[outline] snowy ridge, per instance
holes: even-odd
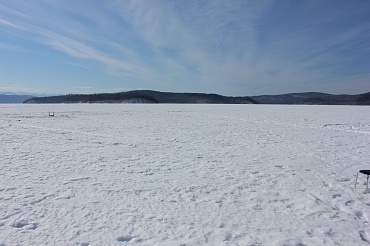
[[[370,193],[364,195],[366,176],[360,174],[358,187],[354,188],[355,175],[359,169],[370,169],[369,134],[370,111],[369,107],[323,106],[213,105],[99,105],[0,105],[0,160],[0,245],[250,245],[370,245]],[[54,110],[55,117],[47,116]]]

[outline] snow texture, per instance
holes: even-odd
[[[354,106],[289,106],[267,105],[184,105],[75,104],[71,105],[0,105],[0,245],[174,245],[366,245],[370,245],[370,194],[365,192],[366,175],[359,174],[357,189],[354,185],[357,172],[361,169],[370,169],[370,108]],[[49,117],[49,112],[56,112],[54,117]]]

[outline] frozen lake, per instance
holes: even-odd
[[[71,105],[0,105],[0,245],[174,245],[370,245],[370,194],[365,192],[366,175],[360,175],[358,186],[354,189],[355,175],[359,169],[370,169],[370,107],[344,106],[217,105],[193,105],[95,104],[75,104]],[[52,111],[56,112],[54,118],[47,115]]]

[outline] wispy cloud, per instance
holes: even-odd
[[[8,38],[13,36],[25,42],[33,42],[71,57],[66,63],[74,64],[82,68],[89,68],[89,61],[99,64],[106,75],[122,79],[123,89],[127,86],[169,90],[205,91],[232,94],[280,93],[290,90],[320,90],[324,88],[329,92],[335,92],[322,84],[346,80],[360,84],[370,77],[365,68],[370,65],[369,58],[365,58],[370,52],[370,19],[366,11],[370,5],[367,1],[344,2],[328,1],[323,2],[281,1],[270,0],[256,1],[235,0],[231,2],[223,0],[201,1],[153,1],[133,0],[121,1],[115,0],[93,1],[51,1],[41,0],[30,2],[14,0],[0,3],[0,26],[4,27],[3,35]],[[0,45],[4,49],[9,46],[9,42]]]
[[[15,28],[19,28],[17,26],[1,18],[0,19],[0,24],[8,26]]]

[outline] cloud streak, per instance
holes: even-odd
[[[365,11],[370,5],[367,1],[355,1],[351,3],[332,1],[318,2],[262,0],[257,2],[216,0],[210,1],[120,1],[116,0],[92,1],[47,1],[39,0],[32,3],[16,0],[9,2],[0,2],[0,24],[4,31],[0,31],[0,35],[5,41],[0,46],[0,50],[8,48],[12,40],[21,40],[17,47],[29,42],[59,52],[70,58],[62,62],[78,65],[81,69],[91,67],[90,61],[100,65],[102,76],[112,81],[111,88],[145,88],[163,90],[213,92],[232,95],[246,95],[300,91],[321,91],[335,93],[344,93],[344,86],[339,91],[335,89],[335,84],[346,80],[354,85],[355,91],[348,87],[348,93],[355,93],[359,90],[370,90],[362,81],[369,80],[368,72],[370,52],[370,19]],[[96,88],[103,86],[95,83]]]

